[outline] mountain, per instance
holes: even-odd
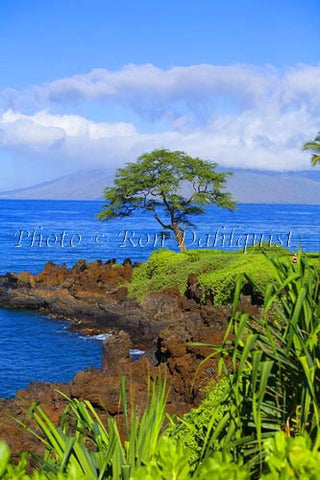
[[[113,174],[103,170],[92,170],[88,171],[81,171],[67,175],[33,186],[16,190],[3,192],[0,193],[0,199],[42,199],[65,200],[99,200],[103,199],[103,192],[105,187],[112,184],[113,178]]]
[[[316,177],[314,178],[303,173],[278,173],[243,171],[234,171],[234,175],[228,179],[228,189],[239,203],[273,203],[320,204],[320,181]]]
[[[320,176],[318,171],[292,172],[285,173],[269,172],[261,172],[249,170],[235,170],[233,176],[228,179],[227,190],[231,192],[236,201],[242,203],[291,203],[320,204]],[[60,177],[51,181],[17,190],[0,193],[0,199],[43,199],[66,200],[102,200],[104,187],[112,184],[114,174],[104,170],[92,170],[88,171],[82,171]]]

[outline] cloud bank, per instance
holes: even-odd
[[[49,162],[66,162],[75,168],[118,166],[126,161],[132,161],[142,152],[161,147],[184,150],[191,154],[216,161],[222,166],[229,168],[248,168],[279,171],[304,169],[309,168],[309,156],[300,150],[305,140],[312,139],[320,127],[320,66],[300,65],[282,71],[271,66],[262,68],[246,65],[218,66],[210,65],[198,65],[183,67],[175,67],[165,70],[149,65],[129,65],[117,71],[97,69],[85,74],[62,79],[24,91],[7,90],[0,93],[0,104],[2,108],[0,119],[0,148],[30,156],[38,156]],[[64,110],[78,104],[91,105],[106,105],[106,122],[96,121],[83,116],[66,114]],[[123,110],[123,122],[115,122],[108,114],[108,105]],[[126,119],[126,112],[132,112],[138,120],[134,124]],[[163,132],[163,121],[167,127]]]

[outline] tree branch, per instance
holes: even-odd
[[[160,218],[157,213],[154,207],[155,206],[150,205],[149,206],[145,206],[145,207],[147,210],[151,210],[153,213],[154,217],[159,224],[165,229],[171,229],[172,231],[172,226],[164,223]]]

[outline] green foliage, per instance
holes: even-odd
[[[25,453],[23,454],[20,461],[17,465],[10,462],[10,451],[8,446],[4,442],[0,442],[0,480],[48,480],[49,478],[53,480],[86,480],[84,476],[76,476],[74,471],[69,471],[67,476],[61,473],[47,476],[47,475],[38,471],[34,471],[30,476],[27,472],[28,466]]]
[[[131,480],[206,480],[210,479],[215,480],[250,480],[249,470],[239,462],[238,464],[234,463],[231,455],[226,453],[218,452],[214,453],[212,457],[205,460],[194,473],[191,473],[188,461],[188,452],[184,450],[181,441],[168,437],[162,437],[159,442],[158,449],[152,460],[145,466],[139,468]]]
[[[9,460],[10,456],[10,452],[8,447],[2,440],[0,443],[0,479],[6,470]]]
[[[308,264],[306,260],[300,256],[297,264],[275,258],[272,262],[276,280],[271,283],[264,292],[264,304],[263,315],[258,317],[241,314],[237,307],[243,281],[239,281],[236,288],[233,317],[226,332],[223,344],[215,347],[211,356],[218,355],[220,372],[225,372],[230,380],[230,410],[212,431],[205,448],[206,454],[210,456],[214,449],[214,442],[219,431],[220,448],[232,451],[235,458],[245,457],[247,464],[257,468],[263,466],[263,455],[262,444],[264,439],[274,435],[277,430],[285,430],[293,435],[308,433],[315,442],[316,447],[319,439],[320,375],[320,351],[319,334],[320,302],[319,293],[320,289],[318,269]]]
[[[203,299],[210,298],[217,305],[232,303],[237,276],[247,272],[263,291],[275,278],[274,268],[263,252],[259,252],[252,249],[248,253],[213,250],[191,250],[178,253],[165,249],[160,249],[154,251],[146,262],[133,271],[133,277],[128,287],[130,295],[140,300],[150,292],[161,291],[163,288],[177,286],[182,294],[186,291],[188,276],[192,273],[198,275],[200,287],[203,292]],[[276,251],[284,258],[293,254],[278,246]]]
[[[230,454],[223,452],[216,452],[208,458],[192,474],[188,461],[188,453],[184,450],[180,440],[165,435],[160,437],[153,455],[145,465],[141,465],[130,478],[130,480],[248,480],[253,479],[247,466],[240,461],[236,463]],[[274,437],[264,440],[265,462],[265,471],[258,479],[263,480],[318,480],[320,476],[320,452],[313,448],[309,438],[300,436],[286,438],[284,432],[277,432]],[[67,475],[60,473],[51,472],[46,474],[36,471],[30,475],[26,473],[27,466],[24,458],[18,465],[14,465],[9,462],[8,456],[2,457],[3,445],[7,453],[9,448],[2,443],[0,447],[0,464],[2,469],[0,475],[0,480],[90,480],[96,477],[88,476],[80,476],[70,469]],[[104,480],[112,478],[106,471],[100,478]]]
[[[229,454],[225,452],[215,452],[212,456],[207,458],[201,466],[198,471],[193,478],[197,480],[205,480],[209,479],[216,480],[250,480],[250,475],[249,470],[247,466],[243,465],[241,461],[235,463],[233,457]]]
[[[274,268],[265,255],[251,250],[251,251],[245,254],[239,253],[233,256],[232,261],[224,265],[216,271],[201,274],[199,277],[200,284],[206,296],[212,299],[215,305],[220,305],[232,303],[237,280],[238,276],[245,274],[250,275],[256,286],[260,291],[264,291],[270,282],[275,280]]]
[[[133,276],[131,281],[128,285],[129,294],[140,300],[146,295],[151,292],[160,291],[167,287],[178,287],[182,295],[186,291],[188,276],[192,273],[198,274],[217,270],[232,261],[238,253],[225,252],[214,250],[190,250],[178,253],[172,251],[167,249],[160,249],[154,251],[146,262],[139,267],[133,270]]]
[[[64,474],[68,477],[72,475],[77,479],[96,480],[104,479],[115,480],[129,480],[130,476],[143,464],[148,463],[154,454],[165,418],[165,408],[167,396],[165,383],[159,379],[153,386],[149,385],[149,402],[140,416],[132,403],[130,415],[128,411],[125,380],[123,380],[121,388],[122,405],[124,416],[126,439],[122,441],[120,435],[118,425],[114,418],[109,417],[107,429],[103,424],[90,402],[73,399],[69,399],[67,408],[60,424],[57,428],[39,405],[34,405],[33,416],[43,435],[42,440],[46,448],[40,472],[55,480],[59,474]],[[32,432],[37,438],[41,438],[36,432]]]
[[[99,219],[104,220],[131,215],[135,210],[140,209],[150,212],[161,226],[166,230],[172,230],[181,249],[185,250],[184,233],[183,225],[191,225],[190,216],[204,214],[204,205],[215,204],[223,208],[234,209],[235,205],[229,193],[223,192],[227,177],[231,173],[219,173],[215,171],[218,164],[192,157],[181,151],[170,151],[165,148],[141,155],[136,162],[128,163],[117,171],[113,186],[105,188],[105,198],[108,203],[103,207],[103,211],[98,215]],[[187,195],[182,194],[182,190],[188,191]]]
[[[309,141],[304,144],[303,149],[304,150],[310,150],[312,153],[311,162],[312,166],[315,166],[320,163],[320,132],[319,132],[314,141]]]
[[[206,444],[208,437],[210,433],[222,419],[225,413],[230,410],[229,399],[229,390],[230,384],[227,378],[223,378],[217,383],[208,387],[206,396],[198,408],[193,409],[182,417],[179,417],[178,423],[170,426],[167,430],[167,434],[171,435],[183,445],[192,470],[197,469],[198,465],[203,459],[203,449]],[[213,445],[213,450],[219,450],[220,446],[218,438]]]
[[[309,438],[300,436],[294,438],[292,437],[286,438],[284,432],[279,432],[272,438],[267,439],[264,443],[265,457],[265,461],[269,472],[261,476],[261,480],[288,480],[292,479],[307,480],[316,480],[320,478],[320,452],[313,448]]]
[[[190,467],[186,459],[186,453],[183,448],[183,444],[175,439],[164,436],[159,440],[154,456],[146,465],[139,467],[131,480],[151,480],[155,479],[160,480],[176,479],[182,480],[186,480],[190,479]]]

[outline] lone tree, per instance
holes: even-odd
[[[314,141],[309,141],[304,144],[303,149],[304,150],[311,150],[312,154],[311,161],[312,166],[317,166],[315,165],[320,164],[320,132],[319,132]]]
[[[231,173],[219,173],[215,171],[218,164],[192,157],[181,151],[170,151],[166,149],[159,149],[141,155],[136,162],[127,163],[124,168],[118,169],[114,181],[114,185],[105,189],[105,198],[108,203],[103,206],[103,211],[97,216],[101,220],[107,220],[117,217],[123,217],[131,215],[135,210],[140,209],[151,212],[163,229],[172,231],[181,250],[186,250],[184,227],[193,225],[189,219],[191,215],[204,214],[204,205],[215,204],[220,207],[231,209],[235,209],[235,204],[230,194],[222,191],[225,187],[226,179]],[[187,195],[182,192],[189,192]]]

